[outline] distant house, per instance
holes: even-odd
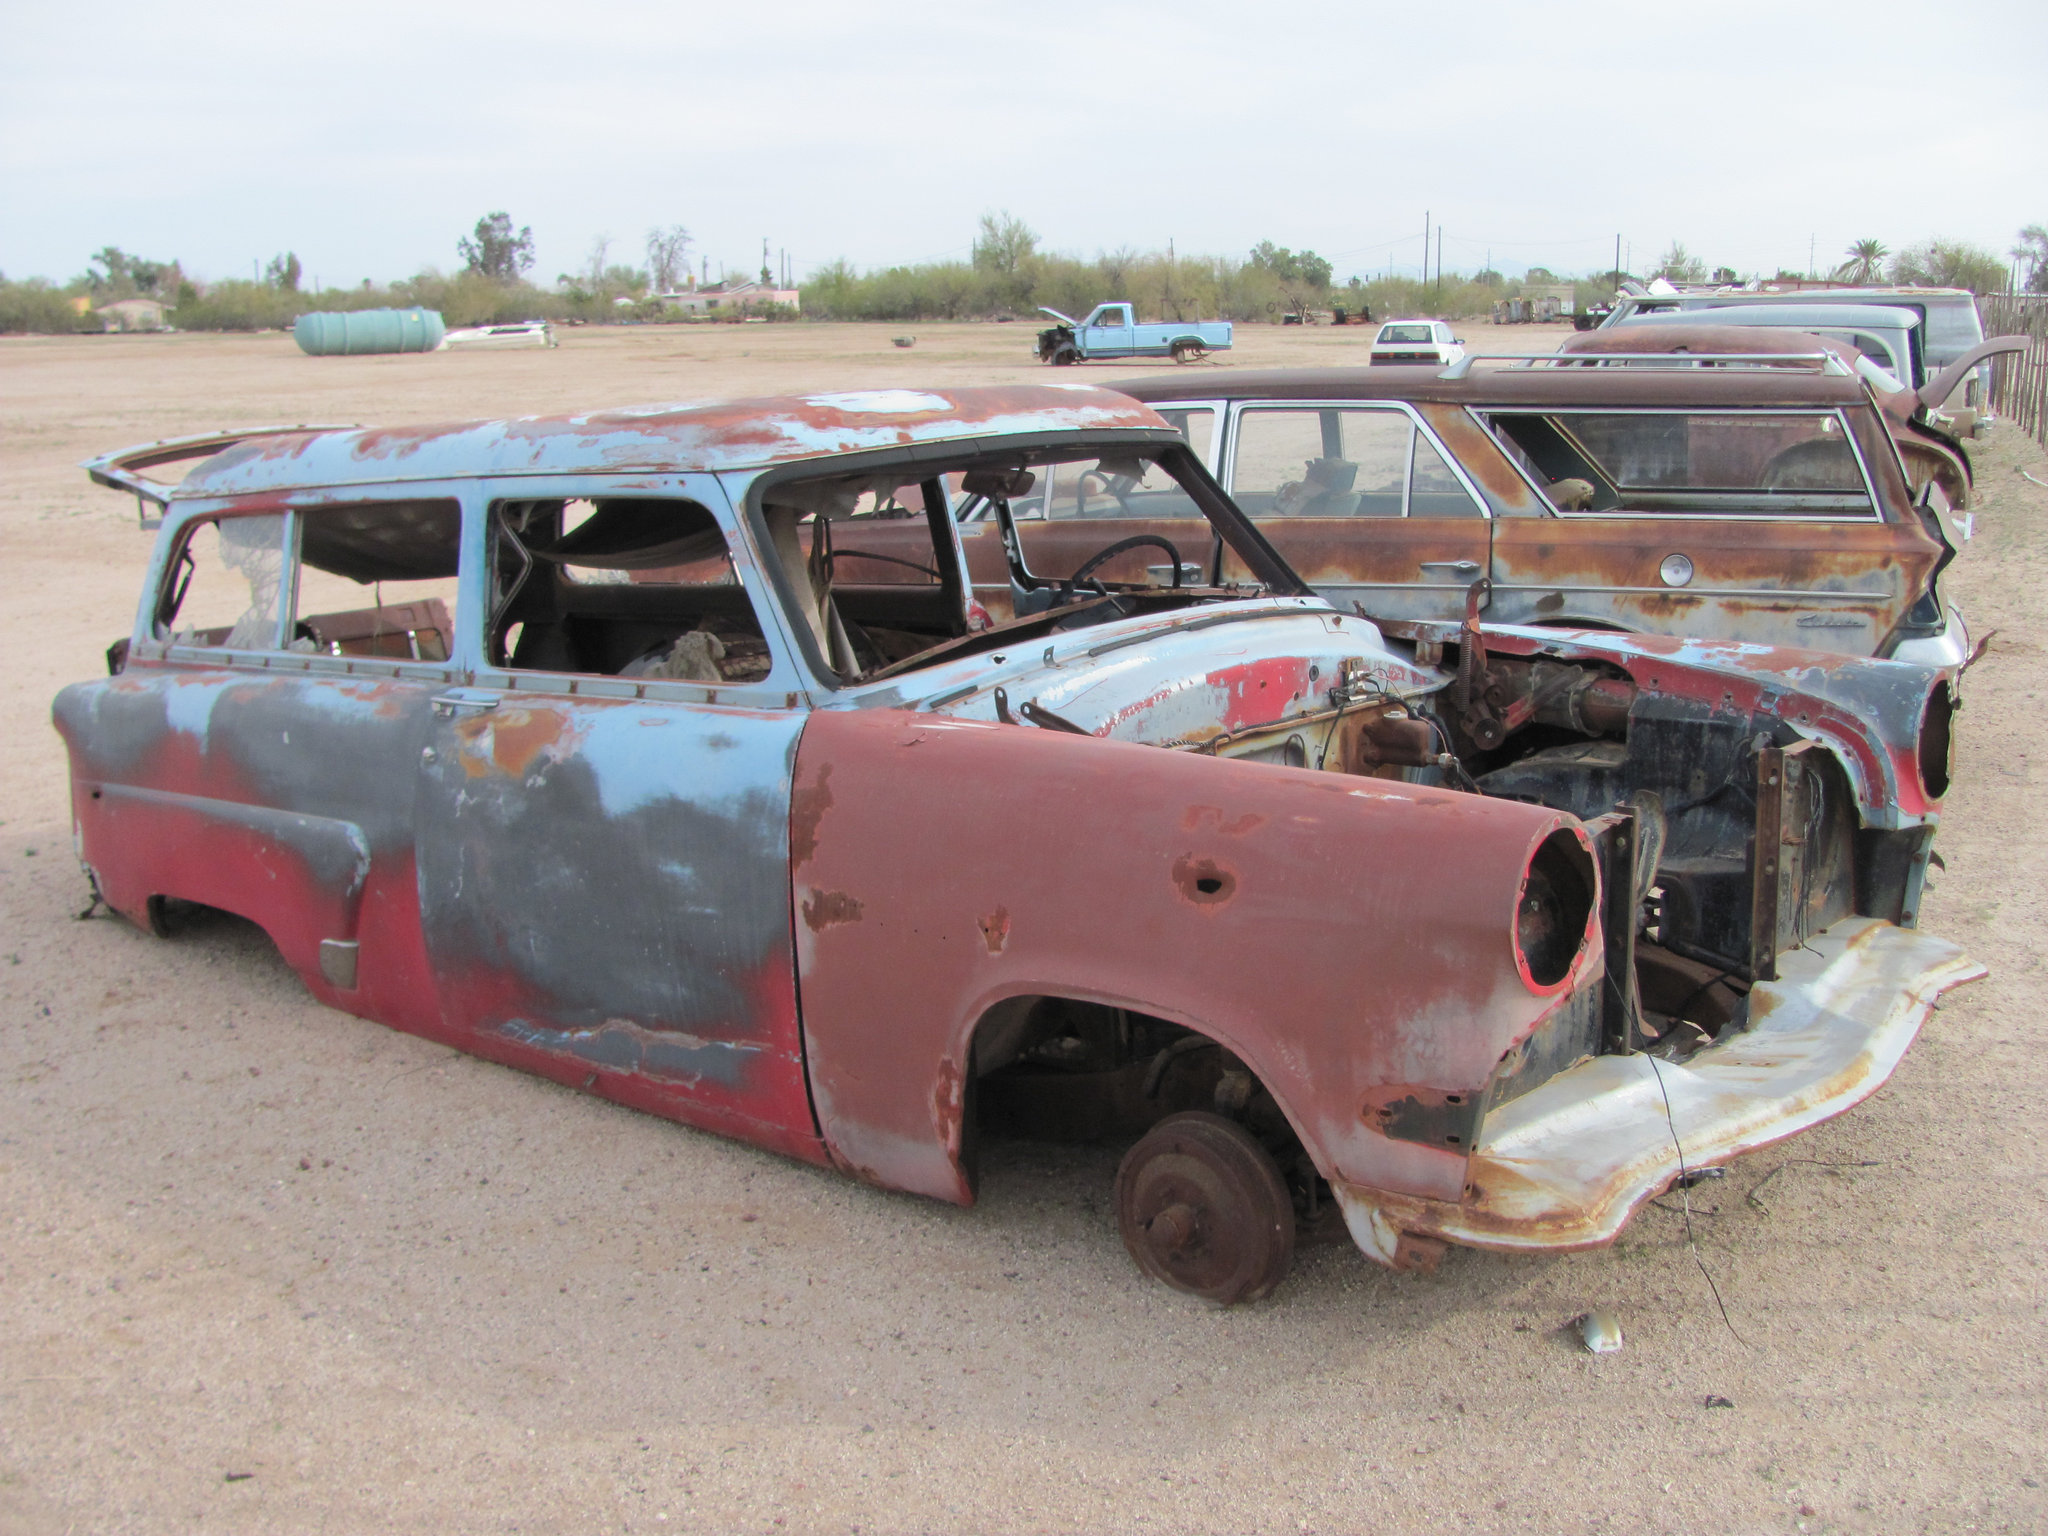
[[[165,318],[167,305],[154,299],[128,298],[99,306],[95,311],[102,319],[107,330],[126,332],[159,331],[167,328]]]
[[[722,318],[770,303],[800,309],[798,288],[778,288],[751,280],[662,293],[654,295],[665,303],[691,314],[714,315]]]

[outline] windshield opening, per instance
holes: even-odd
[[[1106,445],[1099,441],[990,450],[985,444],[964,448],[958,457],[819,475],[774,474],[759,481],[748,500],[771,576],[790,614],[790,630],[823,677],[843,685],[875,680],[1046,632],[1274,590],[1296,595],[1307,590],[1222,493],[1184,442],[1153,440]],[[974,503],[995,528],[978,530],[977,560],[1001,559],[1005,572],[970,572],[955,514],[958,502]],[[1007,581],[1010,619],[998,624],[974,594],[991,577]],[[1034,540],[1028,560],[1018,522],[1060,531],[1051,543]],[[1228,584],[1218,578],[1227,550],[1249,578]],[[1106,517],[1121,524],[1107,538],[1093,520]]]

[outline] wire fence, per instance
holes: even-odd
[[[2005,295],[1980,296],[1978,303],[1984,334],[1988,337],[2006,335],[2026,335],[2031,343],[2023,353],[1999,355],[1994,361],[1991,410],[2020,427],[2048,447],[2048,295]]]

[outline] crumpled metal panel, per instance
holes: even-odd
[[[1455,1199],[1464,1177],[1464,1149],[1392,1138],[1371,1112],[1390,1098],[1479,1095],[1504,1054],[1604,973],[1595,921],[1561,991],[1538,995],[1521,978],[1513,935],[1523,876],[1536,845],[1573,819],[1539,807],[1386,781],[1170,752],[1021,725],[997,725],[892,709],[816,713],[799,744],[791,842],[805,1044],[820,1129],[839,1163],[873,1182],[966,1203],[973,1194],[960,1149],[974,1024],[1007,997],[1046,995],[1131,1008],[1196,1029],[1239,1055],[1275,1095],[1320,1168],[1356,1182]]]
[[[1581,1063],[1488,1114],[1460,1201],[1417,1200],[1341,1181],[1333,1183],[1355,1238],[1367,1253],[1391,1265],[1396,1236],[1403,1231],[1503,1251],[1588,1248],[1612,1241],[1635,1210],[1687,1170],[1716,1166],[1837,1116],[1867,1098],[1890,1077],[1941,993],[1988,974],[1950,942],[1865,918],[1850,918],[1783,958],[1781,977],[1753,989],[1749,1027],[1677,1064],[1637,1055],[1603,1055]]]
[[[1647,694],[1665,693],[1715,706],[1733,715],[1765,714],[1783,720],[1798,734],[1830,745],[1850,776],[1865,825],[1894,828],[1935,821],[1940,801],[1921,782],[1917,758],[1922,718],[1932,692],[1949,685],[1940,669],[1902,662],[1747,643],[1599,631],[1487,625],[1484,632],[1488,652],[1509,655],[1550,655],[1569,660],[1605,660],[1624,669]],[[1455,641],[1456,631],[1448,627],[1418,626]]]
[[[409,479],[651,470],[715,472],[765,466],[869,449],[952,442],[1003,434],[1110,429],[1170,430],[1150,409],[1112,391],[1087,385],[1035,384],[934,389],[892,389],[725,401],[680,402],[581,414],[265,437],[240,443],[193,468],[174,494],[175,500]]]

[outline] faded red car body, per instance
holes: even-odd
[[[1950,684],[1927,668],[1738,644],[1425,622],[1383,628],[1314,599],[1149,409],[1098,389],[1023,388],[839,395],[397,431],[280,433],[221,446],[173,492],[138,478],[165,445],[95,462],[95,475],[166,508],[137,620],[108,677],[59,695],[81,857],[107,904],[161,933],[184,901],[251,918],[322,1001],[608,1098],[942,1200],[971,1201],[983,1132],[1138,1136],[1118,1186],[1123,1238],[1146,1271],[1220,1301],[1262,1295],[1284,1270],[1291,1226],[1334,1198],[1364,1252],[1389,1265],[1428,1265],[1446,1240],[1513,1249],[1602,1243],[1678,1170],[1731,1157],[1849,1107],[1882,1083],[1940,990],[1979,972],[1951,946],[1912,931],[1947,768]],[[993,627],[974,602],[951,482],[1003,498],[1070,460],[1171,476],[1217,541],[1206,580],[1012,588],[1020,618]],[[252,608],[225,626],[186,613],[205,536],[247,577]],[[315,615],[311,595],[328,580],[449,583],[447,634],[435,598]],[[922,582],[872,569],[883,535],[923,527]],[[1653,1076],[1678,1106],[1666,1125],[1643,1118]]]

